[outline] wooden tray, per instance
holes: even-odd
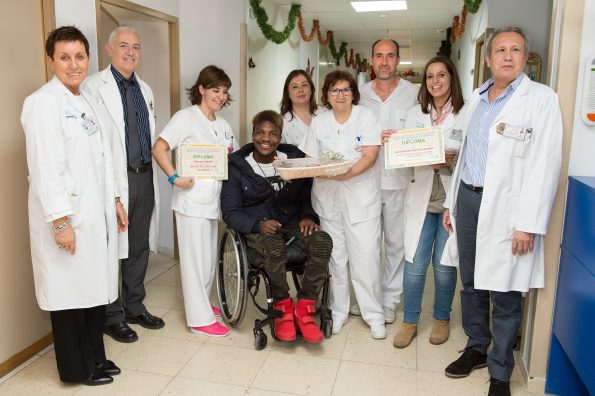
[[[273,165],[282,179],[287,180],[320,176],[333,176],[345,173],[353,166],[353,162],[345,160],[337,160],[325,161],[318,158],[299,158],[295,159],[274,160]]]

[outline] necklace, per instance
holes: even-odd
[[[256,163],[258,167],[262,173],[264,178],[267,179],[268,182],[269,178],[266,174],[266,173],[260,165],[258,161],[255,160]],[[274,168],[274,172],[273,176],[270,177],[273,178],[277,175],[277,171],[276,168],[272,167]]]

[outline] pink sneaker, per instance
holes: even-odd
[[[215,306],[211,306],[213,313],[216,317],[221,317],[222,313],[220,309]]]
[[[198,334],[215,337],[223,337],[227,336],[230,332],[228,328],[222,325],[218,321],[210,325],[198,327],[191,327],[190,330],[193,333]]]

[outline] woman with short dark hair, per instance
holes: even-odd
[[[120,370],[114,363],[106,359],[103,337],[103,332],[106,304],[117,299],[118,258],[117,253],[117,232],[126,230],[128,219],[117,195],[110,151],[110,135],[101,123],[100,115],[79,89],[88,71],[89,43],[81,31],[72,26],[63,26],[51,32],[46,40],[46,56],[55,77],[25,100],[21,117],[26,139],[26,148],[30,182],[29,195],[29,222],[32,262],[37,300],[42,309],[50,312],[57,367],[61,381],[98,385],[110,383]]]
[[[348,172],[340,175],[314,178],[312,192],[312,204],[320,219],[321,229],[330,234],[334,243],[330,266],[332,294],[331,308],[333,319],[333,334],[339,333],[348,320],[349,306],[349,286],[348,281],[350,272],[354,291],[361,310],[362,317],[370,327],[372,338],[379,339],[386,337],[384,313],[382,305],[380,263],[380,216],[381,210],[379,174],[374,166],[379,153],[381,128],[372,111],[365,107],[357,105],[360,95],[355,79],[351,73],[339,70],[328,73],[322,89],[322,102],[330,111],[321,114],[314,119],[306,136],[300,146],[301,151],[312,157],[319,157],[325,152],[335,152],[354,163]]]
[[[188,96],[192,105],[177,112],[168,123],[158,138],[152,150],[153,156],[166,175],[173,188],[172,201],[172,209],[175,213],[178,237],[182,286],[187,324],[191,332],[214,337],[222,337],[229,334],[229,329],[218,322],[215,317],[221,315],[220,309],[210,305],[210,294],[216,267],[217,226],[220,215],[220,202],[221,180],[205,179],[196,179],[189,177],[179,177],[171,161],[168,151],[176,149],[180,144],[222,144],[227,146],[228,153],[235,151],[238,146],[230,125],[225,119],[215,114],[230,102],[229,90],[232,81],[220,67],[210,65],[201,70],[195,83],[188,91]]]

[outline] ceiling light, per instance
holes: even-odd
[[[394,0],[390,1],[359,1],[351,2],[352,7],[354,8],[356,12],[386,11],[407,10],[407,4],[405,0]]]
[[[413,63],[410,61],[402,61],[398,63],[401,65],[410,65]]]

